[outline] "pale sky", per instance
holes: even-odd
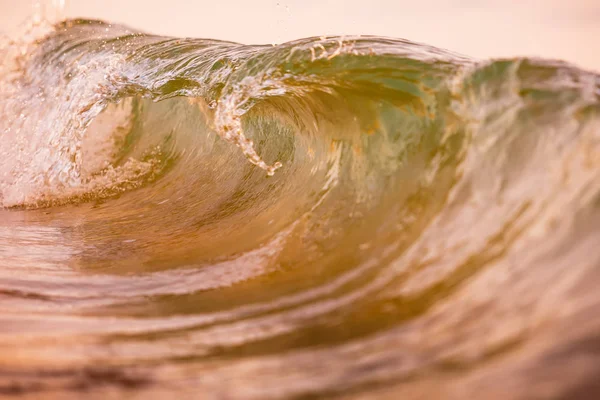
[[[229,40],[250,44],[257,43],[278,43],[303,37],[336,34],[370,34],[404,38],[433,45],[479,58],[520,56],[525,55],[564,59],[588,69],[600,71],[600,0],[319,0],[222,0],[216,1],[190,0],[66,0],[66,17],[88,17],[123,23],[148,32],[168,35],[202,37]],[[0,30],[10,31],[31,12],[34,1],[0,0]]]

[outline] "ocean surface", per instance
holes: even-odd
[[[1,42],[0,54],[0,396],[27,398],[123,398],[308,399],[312,398],[407,399],[596,399],[600,388],[600,76],[564,62],[527,58],[482,61],[407,40],[366,36],[308,38],[275,46],[250,46],[214,40],[159,37],[100,21],[66,20],[30,37]]]

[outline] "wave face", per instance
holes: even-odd
[[[208,398],[254,399],[312,397],[494,399],[575,398],[591,391],[600,370],[600,251],[600,76],[560,62],[532,59],[478,61],[409,41],[375,37],[310,38],[276,46],[247,46],[222,41],[157,37],[96,21],[72,20],[56,25],[46,37],[25,47],[4,46],[0,85],[0,262],[0,394],[36,395],[53,393],[62,398],[126,393],[145,398],[201,393]]]

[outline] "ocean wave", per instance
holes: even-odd
[[[12,61],[0,69],[0,130],[0,184],[0,393],[52,391],[76,397],[82,389],[137,390],[140,395],[162,396],[188,390],[225,398],[273,398],[315,396],[474,398],[559,398],[598,372],[597,346],[600,299],[594,286],[599,270],[600,76],[561,62],[526,58],[481,61],[406,40],[366,36],[309,38],[276,46],[249,46],[212,40],[157,37],[99,21],[69,20],[56,25],[49,34],[14,55],[14,44],[3,51]]]

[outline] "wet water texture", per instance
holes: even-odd
[[[212,40],[157,37],[98,21],[71,20],[60,23],[33,43],[3,43],[0,78],[0,395],[34,398],[198,398],[257,399],[301,398],[590,399],[599,394],[600,350],[600,76],[565,63],[538,59],[476,60],[406,40],[366,36],[305,39],[276,46],[249,46]]]

